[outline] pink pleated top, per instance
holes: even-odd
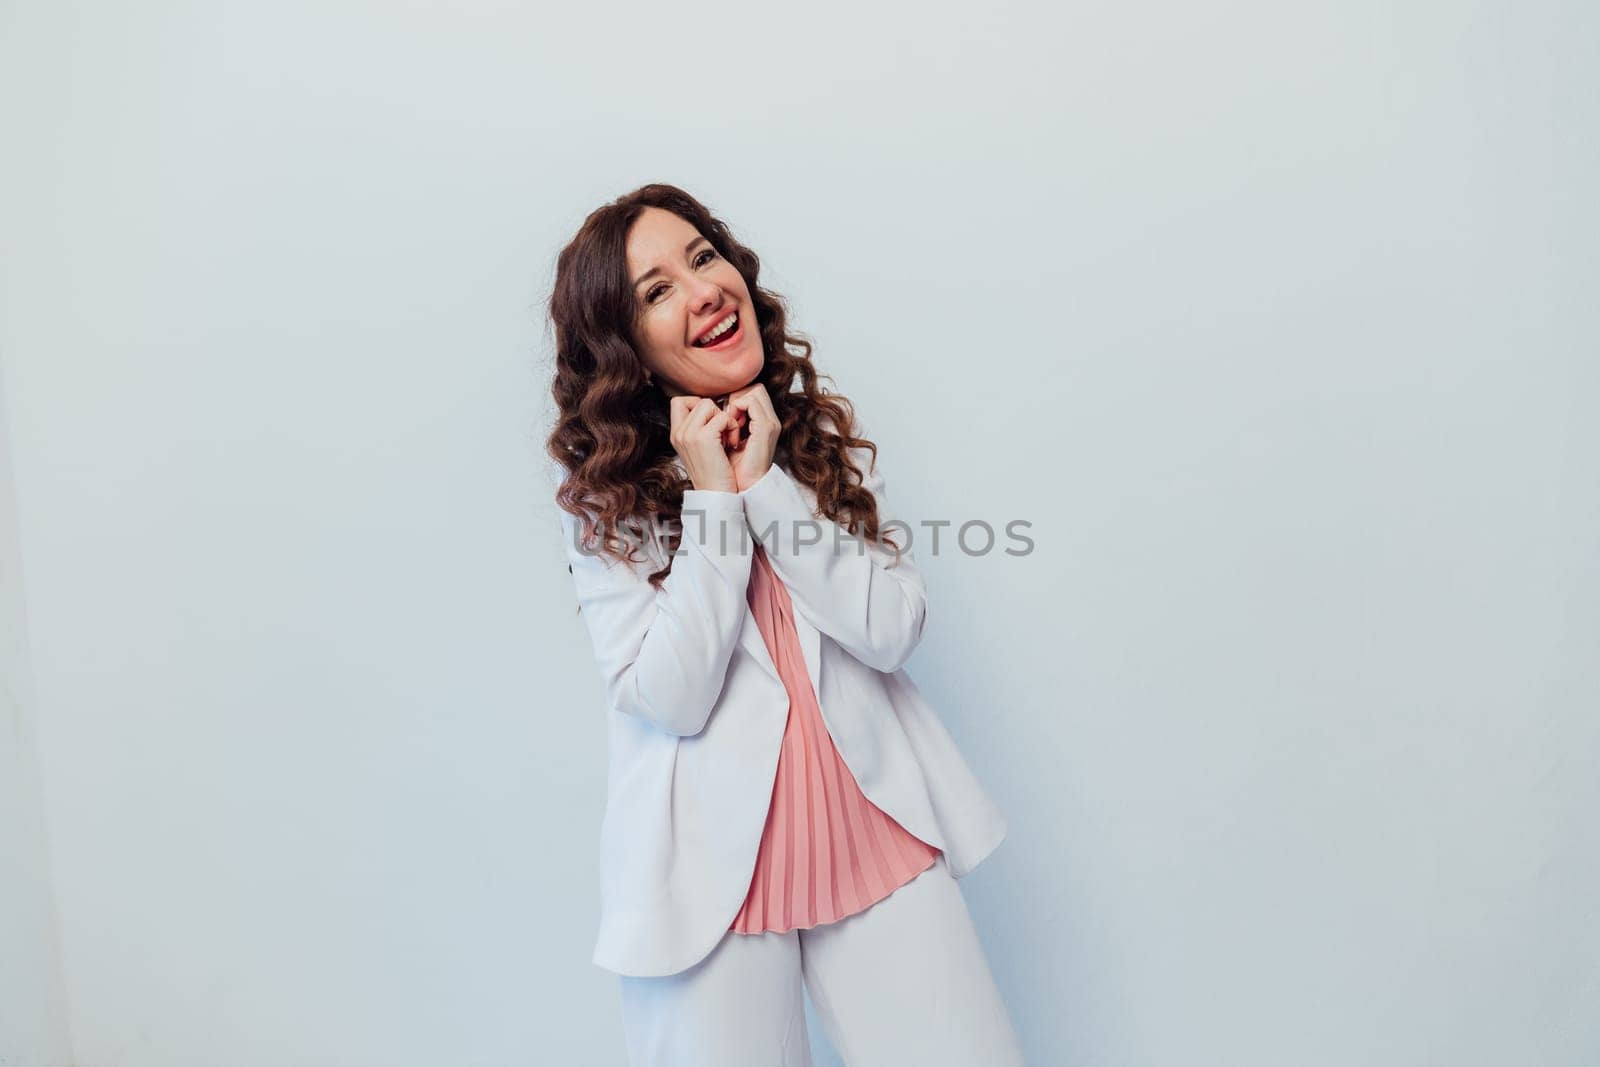
[[[729,929],[746,934],[814,927],[864,910],[933,865],[940,851],[915,837],[865,797],[829,736],[802,653],[788,591],[775,572],[760,541],[755,542],[747,599],[791,702],[768,813],[747,897]]]

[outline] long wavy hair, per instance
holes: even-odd
[[[653,182],[593,210],[560,254],[548,310],[555,337],[555,369],[552,387],[558,417],[546,449],[567,472],[555,498],[559,506],[579,519],[585,545],[602,535],[600,552],[620,561],[631,560],[631,548],[654,536],[666,549],[666,566],[648,576],[655,587],[669,574],[680,537],[682,494],[693,484],[675,464],[669,397],[647,378],[634,341],[639,308],[627,274],[626,243],[633,224],[647,206],[667,209],[692,224],[743,277],[754,305],[765,357],[757,380],[766,386],[781,427],[773,461],[815,493],[818,515],[834,521],[858,538],[893,547],[897,561],[901,548],[880,533],[877,504],[848,450],[867,448],[876,464],[877,445],[857,435],[853,407],[847,398],[821,385],[834,379],[813,367],[809,339],[788,333],[786,301],[759,285],[759,256],[736,240],[726,225],[686,191],[671,185]]]

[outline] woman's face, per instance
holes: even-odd
[[[627,240],[627,266],[636,304],[635,348],[666,394],[719,398],[755,381],[763,366],[764,352],[749,291],[739,271],[720,255],[692,224],[670,211],[648,206],[636,219]],[[710,345],[695,344],[721,327]]]

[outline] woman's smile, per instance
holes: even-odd
[[[710,350],[723,349],[737,342],[743,335],[743,317],[735,310],[724,316],[711,326],[693,343],[695,347]]]

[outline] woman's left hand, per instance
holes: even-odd
[[[738,491],[742,491],[757,482],[770,468],[778,440],[780,424],[764,384],[758,382],[730,394],[725,409],[742,428],[735,431],[742,440],[727,449]]]

